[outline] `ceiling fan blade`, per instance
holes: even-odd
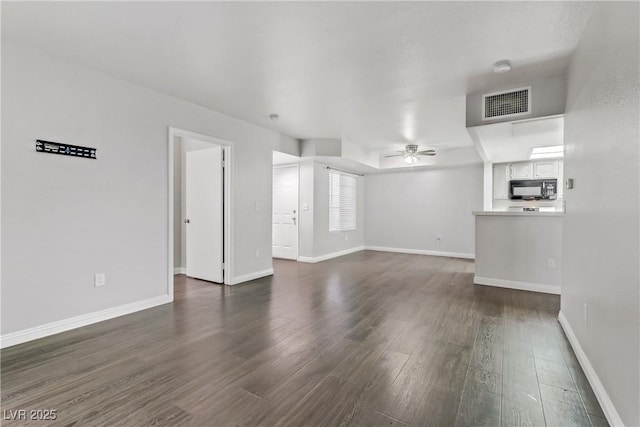
[[[394,157],[399,157],[404,155],[402,154],[399,154],[395,155],[388,155],[384,156],[385,158]]]
[[[415,154],[428,156],[432,156],[436,155],[436,154],[435,150],[421,150],[423,151],[419,151]]]

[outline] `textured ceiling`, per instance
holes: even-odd
[[[24,43],[127,80],[297,137],[343,138],[381,153],[402,148],[408,141],[420,143],[421,148],[472,146],[465,125],[465,95],[470,92],[526,82],[531,79],[564,73],[571,53],[577,43],[591,9],[591,3],[570,2],[220,2],[2,2],[2,36]],[[502,75],[491,74],[491,63],[504,58],[512,60],[513,72]],[[280,114],[277,124],[268,119],[270,113]]]

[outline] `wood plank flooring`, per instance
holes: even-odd
[[[2,399],[3,419],[13,410],[56,409],[56,421],[3,421],[3,425],[144,426],[148,425],[197,426],[350,426],[597,426],[608,425],[596,399],[558,323],[559,296],[472,285],[474,262],[458,259],[364,251],[314,265],[274,259],[275,276],[232,287],[224,287],[176,275],[175,303],[169,304],[2,350]]]

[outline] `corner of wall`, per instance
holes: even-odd
[[[572,328],[568,320],[562,311],[559,311],[558,319],[582,368],[610,425],[615,426],[625,426],[613,403],[597,373],[586,354]]]

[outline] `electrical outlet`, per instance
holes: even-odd
[[[344,234],[344,239],[345,241],[348,240],[349,236],[348,234]]]
[[[584,323],[587,324],[588,324],[588,304],[586,303],[584,303]]]
[[[96,273],[94,277],[94,286],[97,287],[105,286],[106,284],[106,274],[104,273]]]
[[[255,209],[256,211],[260,210],[260,204],[257,200],[255,203]]]
[[[256,249],[255,254],[256,258],[259,258],[261,256],[261,252],[260,249]]]
[[[548,259],[548,268],[552,269],[556,267],[556,264],[555,259]]]

